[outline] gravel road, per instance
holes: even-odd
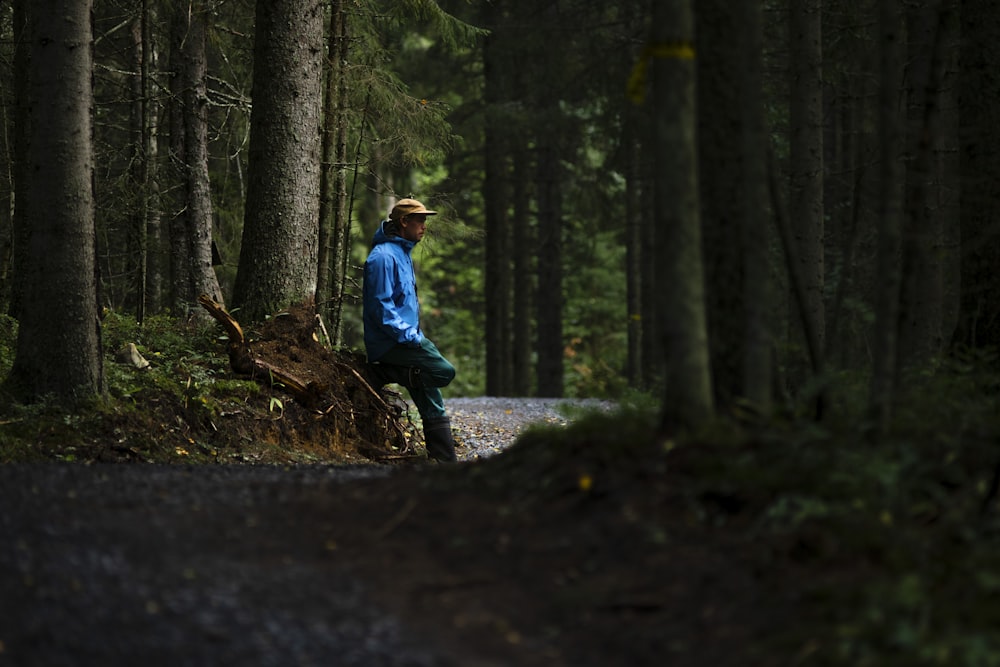
[[[445,399],[445,407],[452,420],[452,425],[457,439],[464,445],[458,452],[461,460],[472,460],[495,455],[514,442],[517,436],[527,428],[536,424],[563,425],[569,423],[573,416],[587,410],[607,409],[610,403],[594,399],[478,397]]]
[[[277,511],[331,493],[331,486],[358,477],[349,469],[313,467],[294,470],[268,466],[209,466],[87,465],[82,464],[0,465],[0,666],[181,665],[281,665],[334,664],[363,667],[450,664],[405,630],[397,618],[369,602],[362,584],[348,572],[323,562],[321,550],[307,541],[317,527]]]

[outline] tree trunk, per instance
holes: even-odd
[[[187,33],[187,14],[176,5],[170,16],[170,38],[169,69],[170,93],[168,107],[169,145],[169,172],[170,185],[166,190],[173,193],[169,200],[171,208],[168,227],[169,265],[169,304],[174,314],[179,316],[184,314],[187,307],[185,303],[190,296],[189,286],[190,281],[189,246],[187,235],[187,166],[188,161],[185,142],[184,78],[185,59],[183,55],[184,43]]]
[[[538,140],[537,178],[538,234],[536,268],[538,277],[536,310],[537,328],[537,395],[544,397],[562,397],[564,389],[562,323],[563,296],[562,287],[562,208],[560,192],[560,174],[559,161],[553,141],[554,130],[543,127]]]
[[[338,201],[333,228],[334,241],[332,262],[334,270],[332,288],[333,300],[331,318],[336,330],[335,341],[339,346],[343,341],[344,320],[343,311],[347,290],[348,274],[352,247],[353,191],[349,196],[347,186],[347,171],[349,162],[353,162],[354,176],[352,188],[356,187],[358,178],[358,161],[361,155],[356,155],[354,160],[349,160],[348,147],[348,79],[345,75],[340,77],[338,95],[341,106],[339,122],[337,129],[337,144],[335,155],[340,167],[336,174],[335,187],[336,196]],[[340,48],[342,66],[347,63],[349,44],[346,13],[341,23]],[[366,99],[364,113],[359,124],[359,145],[364,137],[369,101]]]
[[[971,348],[1000,347],[1000,257],[1000,189],[996,185],[1000,180],[1000,85],[996,64],[1000,55],[1000,42],[995,38],[1000,32],[1000,6],[992,0],[963,0],[961,4],[961,31],[962,37],[959,100],[961,119],[961,294],[959,320],[954,342]]]
[[[655,229],[656,219],[647,209],[640,222],[641,228],[636,232],[642,236],[643,247],[639,257],[641,274],[640,281],[642,286],[640,310],[641,326],[641,355],[643,360],[642,387],[652,390],[663,378],[664,362],[664,351],[662,347],[661,292],[658,288],[659,254],[659,232]],[[648,128],[647,135],[641,138],[639,160],[640,176],[643,185],[639,196],[650,199],[655,198],[657,170],[655,159],[657,148],[653,134],[655,130],[652,121],[656,112],[645,107],[643,127]]]
[[[339,346],[342,342],[342,327],[341,316],[347,265],[344,256],[349,250],[345,228],[350,229],[347,214],[346,164],[347,160],[347,69],[348,43],[346,13],[343,0],[332,0],[328,40],[328,72],[325,84],[324,119],[319,227],[317,298],[317,309],[326,317],[332,346]]]
[[[913,8],[908,12],[906,85],[908,106],[908,155],[912,156],[906,175],[907,216],[910,226],[904,237],[900,345],[900,363],[903,368],[924,364],[944,348],[944,255],[942,251],[944,216],[939,207],[937,194],[943,187],[937,166],[941,141],[940,115],[942,95],[942,83],[946,66],[944,48],[948,35],[948,15],[943,6]]]
[[[321,106],[324,3],[319,0],[258,0],[254,56],[254,88],[249,152],[247,200],[240,259],[232,298],[246,320],[257,321],[294,303],[314,301],[317,277],[320,143],[320,112]]]
[[[196,307],[198,296],[205,294],[222,303],[221,289],[213,267],[212,246],[213,214],[209,168],[206,33],[206,10],[202,3],[176,7],[172,19],[171,68],[175,82],[170,113],[170,124],[173,174],[180,183],[174,205],[176,210],[169,227],[171,256],[171,301],[176,314],[207,317],[201,309]]]
[[[940,130],[935,151],[935,167],[938,171],[937,187],[934,193],[933,215],[940,218],[941,240],[939,251],[942,257],[942,277],[944,297],[944,310],[942,314],[942,330],[945,345],[950,345],[957,330],[960,306],[961,236],[961,220],[960,197],[962,191],[959,91],[959,65],[961,38],[960,31],[960,0],[946,0],[946,7],[949,14],[946,20],[944,51],[946,55],[940,95],[941,99]]]
[[[876,295],[876,319],[873,374],[870,407],[878,432],[883,433],[888,429],[897,385],[901,274],[900,259],[902,242],[903,172],[900,153],[902,116],[899,104],[902,83],[903,27],[899,0],[880,0],[880,96],[879,125],[881,145],[881,191],[878,250],[878,275]]]
[[[26,9],[28,17],[27,40],[31,53],[26,92],[31,115],[27,151],[27,169],[33,176],[25,192],[31,232],[25,263],[24,298],[20,314],[16,356],[6,385],[17,395],[30,399],[52,394],[67,402],[90,397],[102,390],[103,381],[96,276],[96,238],[94,218],[92,127],[93,123],[91,0],[34,0]]]
[[[696,61],[698,104],[698,152],[701,220],[705,270],[707,319],[712,368],[712,384],[717,404],[728,408],[742,393],[742,360],[745,355],[744,327],[747,304],[743,290],[745,267],[741,229],[748,210],[743,175],[747,162],[761,159],[761,155],[744,155],[742,144],[744,132],[743,112],[752,102],[742,96],[742,86],[750,60],[743,47],[746,28],[741,11],[735,11],[732,3],[725,0],[703,0],[696,5],[695,18],[699,44],[714,46],[700,50]]]
[[[824,272],[823,136],[822,73],[822,0],[802,0],[789,3],[790,45],[790,185],[789,212],[795,238],[796,259],[799,263],[799,273],[804,282],[807,311],[803,314],[819,337],[819,350],[822,351],[825,337]]]
[[[146,311],[160,313],[164,306],[166,266],[166,254],[164,250],[165,237],[160,206],[159,126],[160,106],[153,83],[158,60],[154,40],[152,25],[157,18],[150,0],[142,0],[142,16],[141,20],[142,50],[141,89],[143,102],[142,106],[143,192],[142,196],[143,224],[147,242],[146,265]]]
[[[654,4],[652,51],[653,156],[657,166],[654,184],[655,203],[652,215],[658,271],[656,284],[658,288],[662,348],[665,358],[660,430],[664,436],[698,424],[711,415],[713,408],[701,244],[696,137],[695,71],[693,45],[693,17],[689,0],[662,0]]]
[[[189,16],[183,51],[184,65],[182,71],[184,112],[187,231],[189,254],[189,284],[183,299],[185,306],[199,313],[194,307],[199,296],[205,294],[219,302],[223,301],[220,286],[213,267],[212,253],[213,210],[212,206],[209,169],[206,29],[207,16],[205,4],[197,2]]]
[[[741,38],[743,66],[739,77],[742,102],[740,123],[743,129],[740,143],[743,155],[741,181],[744,194],[744,208],[741,220],[744,312],[742,374],[741,380],[742,396],[763,413],[770,412],[773,396],[774,332],[770,323],[773,318],[773,290],[769,260],[769,223],[767,154],[770,141],[764,111],[763,84],[763,40],[762,11],[759,3],[740,3],[737,13],[741,18]]]
[[[530,222],[530,181],[532,173],[530,153],[524,146],[514,153],[512,234],[513,268],[513,324],[512,331],[513,393],[517,396],[531,396],[532,378],[531,364],[532,338],[533,268],[531,262],[533,255],[529,249],[534,247]]]
[[[624,147],[625,204],[626,286],[627,312],[627,342],[628,346],[626,372],[626,379],[631,388],[648,388],[643,368],[646,360],[643,344],[643,302],[651,296],[643,283],[643,261],[650,249],[644,245],[644,209],[641,204],[643,176],[641,165],[642,147],[636,130],[640,125],[640,114],[633,109],[627,109],[622,140]]]
[[[30,233],[28,207],[29,203],[28,188],[30,171],[27,167],[27,140],[32,128],[28,100],[28,79],[31,63],[27,37],[27,11],[30,0],[14,0],[13,7],[14,69],[13,73],[14,105],[13,161],[14,203],[12,219],[10,296],[6,311],[13,317],[18,318],[23,304],[27,265],[27,250]]]
[[[13,71],[11,67],[5,67],[0,75],[0,89],[3,93],[3,109],[0,115],[0,124],[7,129],[0,145],[0,171],[3,175],[0,179],[0,313],[6,312],[10,302],[13,253],[14,247],[14,196],[15,182],[13,175],[14,150],[11,130],[17,112],[13,111],[18,99],[13,82]],[[11,27],[5,19],[9,15],[5,10],[4,19],[0,19],[0,31],[4,35],[11,35]],[[17,44],[16,37],[13,44]]]
[[[134,259],[135,293],[135,315],[137,322],[142,323],[145,319],[147,287],[147,237],[146,218],[147,166],[145,160],[145,98],[143,89],[145,64],[144,59],[144,48],[143,19],[141,15],[134,18],[131,28],[132,48],[132,75],[129,81],[131,97],[131,112],[129,120],[131,138],[130,187],[134,195],[128,199],[131,205],[130,220],[132,229],[129,235],[130,243],[134,239],[135,247],[130,249],[130,253]]]
[[[858,337],[853,335],[861,326],[855,311],[848,309],[848,298],[853,296],[862,282],[857,279],[862,275],[855,263],[860,244],[859,240],[866,169],[862,152],[865,145],[862,119],[871,117],[869,96],[863,93],[868,85],[866,72],[870,70],[867,42],[857,35],[850,35],[844,45],[843,66],[832,74],[831,91],[827,102],[827,133],[824,140],[825,164],[829,174],[824,193],[825,206],[828,212],[828,223],[825,230],[828,251],[836,260],[828,275],[834,276],[835,290],[827,312],[824,357],[832,368],[845,368],[860,365],[856,360],[858,346],[854,344]],[[833,23],[829,29],[835,33],[850,34],[843,26]]]
[[[510,251],[511,226],[509,220],[508,205],[510,200],[505,130],[505,124],[500,118],[505,73],[494,38],[487,38],[484,50],[484,79],[486,108],[490,118],[484,130],[485,168],[483,189],[485,204],[486,253],[484,278],[486,298],[485,302],[486,394],[493,396],[509,395],[511,391],[512,365],[511,306],[512,289]]]
[[[159,312],[162,286],[162,275],[158,242],[162,240],[159,231],[159,218],[156,205],[157,189],[155,170],[157,148],[155,123],[157,116],[152,89],[153,71],[153,51],[151,29],[151,10],[149,0],[142,0],[138,15],[132,23],[133,73],[131,78],[132,110],[131,118],[133,158],[131,162],[131,180],[135,195],[132,214],[133,226],[132,238],[137,239],[135,257],[136,308],[135,313],[138,323],[143,321],[148,310]]]

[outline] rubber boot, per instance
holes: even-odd
[[[426,448],[429,458],[442,462],[454,462],[458,460],[455,451],[455,445],[450,423],[450,417],[442,416],[423,419],[423,428]]]

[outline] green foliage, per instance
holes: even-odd
[[[84,420],[77,414],[67,412],[56,400],[43,400],[30,405],[22,405],[9,401],[0,413],[0,463],[13,462],[28,462],[52,460],[71,462],[77,460],[77,450],[80,439],[79,429],[85,426]],[[44,429],[47,438],[56,438],[62,443],[55,452],[43,451],[35,446],[40,434]]]
[[[164,316],[149,317],[141,325],[132,317],[111,311],[103,319],[104,364],[107,393],[76,412],[69,412],[55,401],[42,401],[31,405],[5,404],[0,425],[0,461],[51,460],[85,460],[108,448],[147,460],[197,460],[199,456],[214,460],[213,448],[202,446],[189,435],[226,414],[254,409],[251,402],[262,393],[257,383],[232,377],[216,327],[189,323]],[[0,329],[0,368],[5,376],[9,368],[13,326],[6,319]],[[114,360],[118,351],[131,343],[150,364],[145,370]]]
[[[449,49],[455,49],[472,44],[477,39],[485,35],[485,30],[462,21],[444,11],[436,0],[403,0],[389,3],[386,18],[397,28],[411,25],[414,19],[427,24]]]
[[[446,118],[450,105],[440,96],[411,91],[411,82],[425,77],[407,75],[435,61],[427,52],[443,49],[446,53],[471,46],[483,31],[442,11],[436,2],[425,0],[387,3],[361,2],[348,17],[352,61],[349,73],[350,107],[358,137],[364,127],[382,159],[386,164],[416,166],[433,170],[457,140]],[[375,173],[386,166],[373,164],[368,167]]]
[[[948,440],[960,440],[985,429],[992,433],[1000,428],[1000,411],[996,410],[1000,385],[1000,356],[995,349],[963,349],[934,360],[925,367],[908,370],[900,384],[901,389],[896,413],[899,428],[906,430],[920,427],[930,421],[941,426],[940,438]]]
[[[125,402],[137,402],[148,398],[149,394],[164,393],[180,399],[185,406],[196,405],[212,414],[216,414],[225,408],[218,397],[228,400],[235,395],[245,398],[259,393],[259,386],[255,382],[230,379],[227,358],[222,354],[223,344],[217,337],[217,330],[214,325],[182,323],[166,316],[149,317],[140,325],[131,317],[109,312],[104,323],[105,348],[109,356],[129,343],[134,343],[139,351],[150,363],[150,367],[144,371],[119,363],[105,365],[110,396]]]
[[[786,639],[809,656],[801,664],[904,665],[1000,665],[1000,643],[993,630],[1000,621],[1000,606],[996,605],[1000,578],[1000,507],[992,485],[1000,459],[1000,377],[988,357],[967,355],[937,362],[912,374],[890,438],[872,440],[864,417],[865,401],[841,401],[838,414],[825,427],[804,422],[772,423],[760,429],[716,430],[700,435],[688,470],[697,481],[692,491],[704,522],[727,525],[736,518],[721,506],[745,508],[757,539],[769,539],[798,565],[817,573],[806,594],[822,628],[788,629]],[[863,378],[843,377],[834,385],[834,394],[845,397],[867,385]]]
[[[461,396],[480,396],[485,389],[485,358],[482,340],[484,323],[482,313],[483,274],[479,265],[456,261],[456,257],[472,252],[478,252],[476,246],[481,243],[474,231],[459,221],[443,224],[436,222],[430,234],[414,251],[414,258],[419,274],[422,328],[444,354],[456,367],[456,377],[446,390],[446,395]]]
[[[628,388],[623,372],[627,359],[627,305],[624,265],[624,248],[617,240],[617,231],[597,228],[573,235],[567,249],[569,258],[564,290],[569,297],[565,306],[564,331],[567,341],[565,357],[566,385],[572,397],[618,397]]]
[[[576,415],[570,427],[535,427],[522,436],[516,447],[535,450],[532,489],[556,499],[580,492],[608,494],[608,507],[615,507],[617,484],[634,484],[634,478],[614,479],[628,469],[660,478],[672,492],[672,521],[679,513],[723,538],[730,549],[744,550],[764,578],[782,590],[794,590],[799,622],[775,627],[760,650],[795,656],[800,665],[943,665],[969,667],[1000,664],[1000,641],[994,631],[1000,621],[1000,501],[993,486],[1000,462],[1000,377],[991,354],[971,353],[936,362],[914,373],[890,437],[874,441],[864,417],[865,401],[841,401],[838,414],[824,425],[796,418],[756,423],[721,419],[673,440],[656,444],[656,399],[647,395],[631,395],[622,410]],[[867,385],[863,377],[841,376],[830,380],[834,394],[846,396]],[[651,518],[640,518],[653,544],[679,529],[672,522],[660,526]],[[506,471],[525,457],[495,464]]]

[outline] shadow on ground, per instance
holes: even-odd
[[[159,664],[362,665],[765,665],[792,648],[780,638],[795,609],[785,580],[793,572],[778,569],[773,548],[748,540],[745,530],[713,529],[703,503],[694,503],[684,475],[684,456],[630,438],[642,429],[619,427],[609,442],[610,419],[560,437],[534,430],[506,453],[481,462],[455,465],[204,466],[40,464],[0,466],[0,528],[5,544],[0,560],[0,665]],[[731,509],[717,508],[720,518],[738,519]]]

